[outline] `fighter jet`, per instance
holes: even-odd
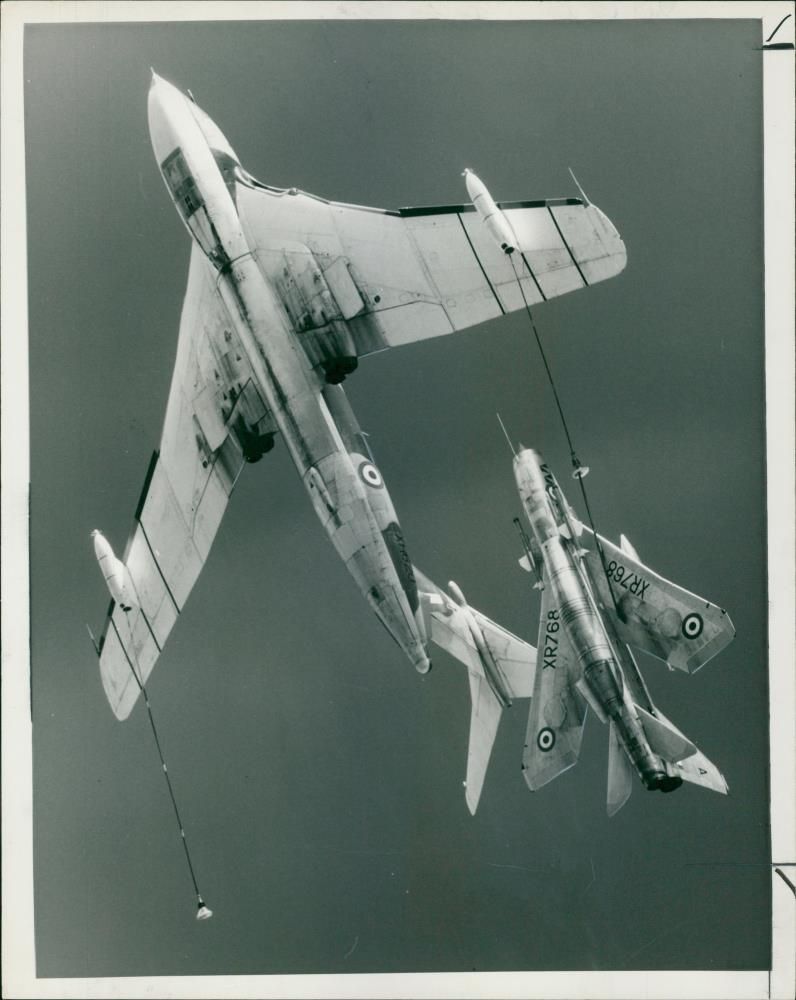
[[[447,334],[615,276],[625,267],[626,251],[617,231],[602,212],[582,197],[496,205],[478,178],[468,171],[465,182],[477,204],[391,211],[337,203],[296,190],[266,186],[246,171],[220,129],[193,100],[153,72],[148,101],[149,129],[155,158],[171,199],[192,240],[188,285],[181,318],[175,365],[159,449],[153,455],[135,514],[134,528],[121,560],[98,531],[93,542],[113,599],[97,649],[104,689],[117,718],[127,718],[141,690],[130,669],[145,683],[201,571],[240,472],[268,452],[280,432],[324,529],[371,607],[419,672],[429,671],[428,637],[412,565],[389,493],[339,383],[357,368],[359,358],[390,347]],[[509,255],[516,250],[522,266],[518,274]]]
[[[666,661],[670,668],[694,673],[731,641],[736,633],[726,611],[664,579],[644,565],[624,535],[619,548],[578,521],[550,469],[532,449],[521,449],[514,458],[515,481],[532,531],[521,565],[534,575],[542,594],[536,669],[523,758],[524,777],[531,790],[537,790],[577,763],[588,706],[609,729],[607,811],[612,816],[625,804],[632,790],[634,770],[648,790],[672,791],[687,780],[726,795],[728,784],[714,765],[653,704],[628,643]]]

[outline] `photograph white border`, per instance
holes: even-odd
[[[794,412],[794,62],[792,50],[778,49],[764,54],[765,312],[766,387],[772,889],[772,966],[764,972],[537,972],[432,974],[241,976],[74,979],[39,979],[35,976],[32,825],[32,744],[29,637],[29,466],[28,393],[23,56],[23,27],[31,23],[339,19],[692,19],[761,19],[761,45],[787,16],[772,42],[794,41],[792,3],[736,3],[310,2],[122,2],[5,0],[2,7],[2,481],[2,923],[3,995],[9,997],[428,997],[661,998],[792,998],[796,993],[793,943],[796,938],[796,895],[774,869],[777,864],[792,885],[796,881],[796,693],[794,645],[795,455]]]

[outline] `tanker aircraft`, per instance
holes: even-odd
[[[339,383],[357,368],[359,357],[415,341],[448,334],[612,277],[624,269],[627,251],[611,221],[584,197],[496,205],[475,174],[465,171],[465,182],[474,204],[390,211],[332,202],[300,191],[263,185],[246,171],[219,128],[197,104],[153,72],[148,99],[149,130],[155,157],[171,198],[192,239],[187,290],[181,318],[175,364],[160,445],[152,457],[135,516],[134,529],[120,560],[102,534],[94,532],[94,548],[112,597],[103,635],[96,645],[104,689],[116,717],[126,719],[140,695],[139,681],[145,683],[205,562],[243,464],[259,461],[280,432],[323,526],[369,604],[420,674],[429,671],[427,606],[421,606],[418,584],[389,493]],[[524,691],[532,681],[533,649],[524,643]],[[481,626],[501,646],[506,634],[482,615]],[[475,776],[468,804],[481,788]]]
[[[607,811],[612,816],[625,804],[632,790],[634,770],[649,790],[672,791],[687,780],[726,795],[729,786],[718,770],[653,704],[628,643],[666,661],[669,668],[694,673],[732,640],[736,632],[726,611],[660,577],[643,564],[623,534],[619,548],[578,521],[550,469],[532,449],[521,449],[514,457],[515,480],[532,532],[530,539],[523,533],[526,551],[520,565],[537,576],[535,586],[542,591],[537,660],[523,760],[524,777],[530,789],[536,791],[578,761],[587,706],[609,727]]]

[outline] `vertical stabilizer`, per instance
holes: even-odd
[[[611,722],[609,728],[609,744],[607,794],[607,812],[609,817],[615,815],[627,801],[632,791],[633,771],[629,761],[620,741],[615,725]]]
[[[493,692],[483,672],[470,669],[468,675],[471,700],[471,713],[465,786],[466,803],[471,814],[475,814],[480,798],[488,765],[502,713],[502,706]]]

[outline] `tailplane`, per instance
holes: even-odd
[[[703,754],[697,750],[697,752],[684,760],[673,765],[675,772],[684,780],[712,790],[720,794],[728,794],[729,788],[725,778],[714,764]]]
[[[654,717],[639,706],[636,706],[652,750],[668,763],[674,776],[717,792],[721,794],[728,794],[729,787],[724,777],[715,765],[657,709]]]
[[[476,812],[503,709],[510,706],[515,698],[530,698],[533,688],[537,653],[534,647],[515,636],[468,604],[456,584],[449,584],[450,595],[444,592],[415,567],[414,571],[427,633],[430,640],[467,666],[471,708],[465,788],[465,799],[471,815]]]
[[[488,765],[502,714],[503,707],[491,689],[482,670],[468,669],[469,686],[471,698],[471,712],[465,784],[465,795],[466,803],[471,814],[475,814],[480,798]]]
[[[609,727],[609,746],[607,792],[607,812],[609,817],[615,815],[628,800],[632,791],[634,774],[632,766],[622,745],[614,723],[611,721]]]

